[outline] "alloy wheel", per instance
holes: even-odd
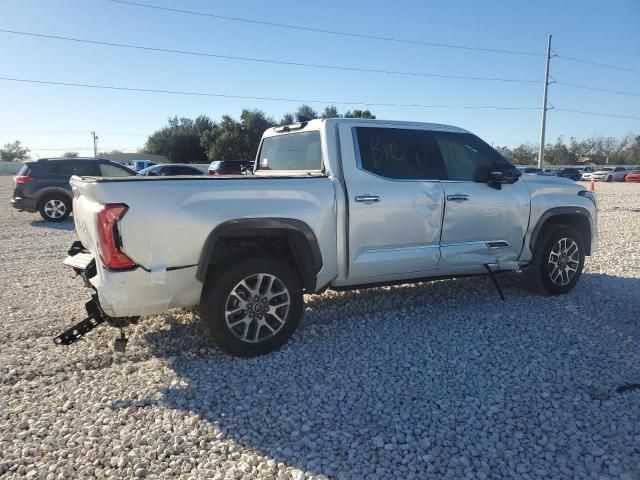
[[[56,199],[52,199],[47,201],[44,206],[44,210],[47,216],[51,218],[56,219],[61,218],[66,212],[66,206],[62,200]]]
[[[559,286],[564,286],[570,283],[577,273],[580,263],[580,254],[578,245],[573,239],[564,237],[557,241],[552,248],[550,252],[547,264],[548,272],[550,280],[555,284]]]
[[[225,303],[225,319],[228,329],[241,341],[249,343],[258,343],[273,337],[284,327],[291,304],[291,298],[288,290],[283,282],[277,277],[271,274],[263,273],[257,273],[246,277],[238,283],[230,292]]]

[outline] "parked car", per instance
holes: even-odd
[[[155,162],[148,160],[133,160],[132,165],[133,169],[138,172],[151,166],[156,165],[156,162]]]
[[[591,178],[596,181],[617,182],[623,182],[628,172],[626,168],[618,166],[614,168],[608,167],[604,167],[599,169],[592,174]]]
[[[580,278],[585,258],[597,248],[596,195],[575,183],[555,176],[519,175],[514,166],[480,138],[461,128],[437,124],[337,118],[311,121],[268,129],[260,142],[254,175],[248,176],[130,180],[73,178],[75,223],[80,242],[73,244],[65,263],[75,269],[96,293],[86,307],[90,317],[58,337],[58,343],[70,344],[101,321],[121,327],[143,315],[159,313],[173,307],[199,306],[202,323],[214,342],[230,354],[248,356],[266,353],[283,345],[296,329],[304,310],[304,293],[317,293],[329,288],[340,290],[427,279],[520,270],[534,290],[556,295],[569,292]]]
[[[521,167],[520,170],[522,173],[527,174],[542,174],[543,172],[543,170],[539,168],[533,167]]]
[[[572,180],[577,181],[581,179],[581,174],[579,170],[577,168],[567,167],[568,168],[563,168],[558,171],[556,175],[560,177],[569,178]]]
[[[204,173],[201,169],[189,164],[161,164],[148,167],[138,172],[138,175],[147,176],[166,176],[195,175],[204,175]]]
[[[229,161],[226,160],[222,161],[215,161],[210,164],[208,168],[208,175],[240,175],[246,173],[247,170],[251,168],[251,162],[241,161]]]
[[[99,177],[119,177],[134,176],[135,172],[119,163],[99,158],[49,158],[33,161],[26,161],[14,179],[15,186],[11,203],[17,210],[32,212],[39,212],[45,221],[60,222],[68,217],[72,209],[72,191],[69,180],[72,175]]]
[[[627,182],[640,182],[640,168],[636,168],[629,171],[630,172],[626,175],[625,180]]]

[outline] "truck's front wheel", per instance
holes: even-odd
[[[223,269],[206,283],[200,307],[201,318],[208,333],[217,345],[230,354],[241,356],[254,356],[270,352],[279,348],[288,340],[298,325],[302,314],[303,298],[301,283],[297,272],[281,260],[270,258],[250,258]]]
[[[531,264],[526,274],[530,288],[535,291],[554,295],[566,293],[573,289],[580,277],[584,266],[585,254],[584,240],[578,231],[573,226],[552,224],[544,227],[541,232],[535,247]]]

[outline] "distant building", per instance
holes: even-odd
[[[139,160],[147,160],[151,161],[155,163],[169,163],[168,159],[162,155],[158,155],[141,153],[118,153],[114,154],[107,153],[103,154],[99,154],[99,157],[117,162],[126,165],[132,165],[134,161]]]

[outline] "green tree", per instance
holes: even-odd
[[[74,151],[67,151],[69,152],[65,152],[63,155],[64,158],[77,158],[79,155],[79,153]]]
[[[561,135],[554,144],[546,144],[545,151],[544,161],[546,164],[559,165],[574,165],[579,159],[575,153],[571,151],[571,150],[564,141],[563,137]]]
[[[241,126],[244,137],[244,141],[247,148],[247,160],[251,160],[255,158],[262,135],[264,131],[276,125],[276,124],[273,118],[269,117],[263,112],[259,110],[243,110],[241,114]]]
[[[300,116],[306,117],[310,119],[314,119],[319,118],[319,113],[310,106],[306,104],[304,104],[299,106],[297,110],[295,115],[298,117],[302,117]]]
[[[289,125],[295,123],[295,117],[293,113],[285,113],[281,119],[278,123],[278,125]]]
[[[349,110],[344,115],[345,118],[355,118],[372,119],[376,119],[376,116],[371,113],[368,109],[366,110],[362,110],[354,109],[353,111]]]
[[[536,163],[538,153],[536,147],[530,144],[522,144],[512,149],[505,146],[497,146],[495,149],[514,164],[519,165],[531,165]]]
[[[321,116],[322,119],[338,118],[342,117],[341,116],[338,112],[337,108],[333,105],[329,106],[327,106]]]
[[[144,148],[144,153],[163,155],[168,158],[171,163],[205,163],[207,160],[207,153],[201,142],[202,137],[209,131],[216,128],[215,123],[206,116],[202,115],[194,119],[173,117],[168,119],[168,125],[162,129],[155,132],[148,138]]]
[[[215,130],[205,136],[208,141],[207,157],[209,161],[220,160],[250,160],[248,143],[242,129],[242,125],[238,122],[228,115],[224,115],[222,119]]]
[[[22,161],[28,158],[29,149],[22,147],[21,142],[16,140],[15,142],[5,144],[0,150],[0,161],[10,162],[17,161]]]

